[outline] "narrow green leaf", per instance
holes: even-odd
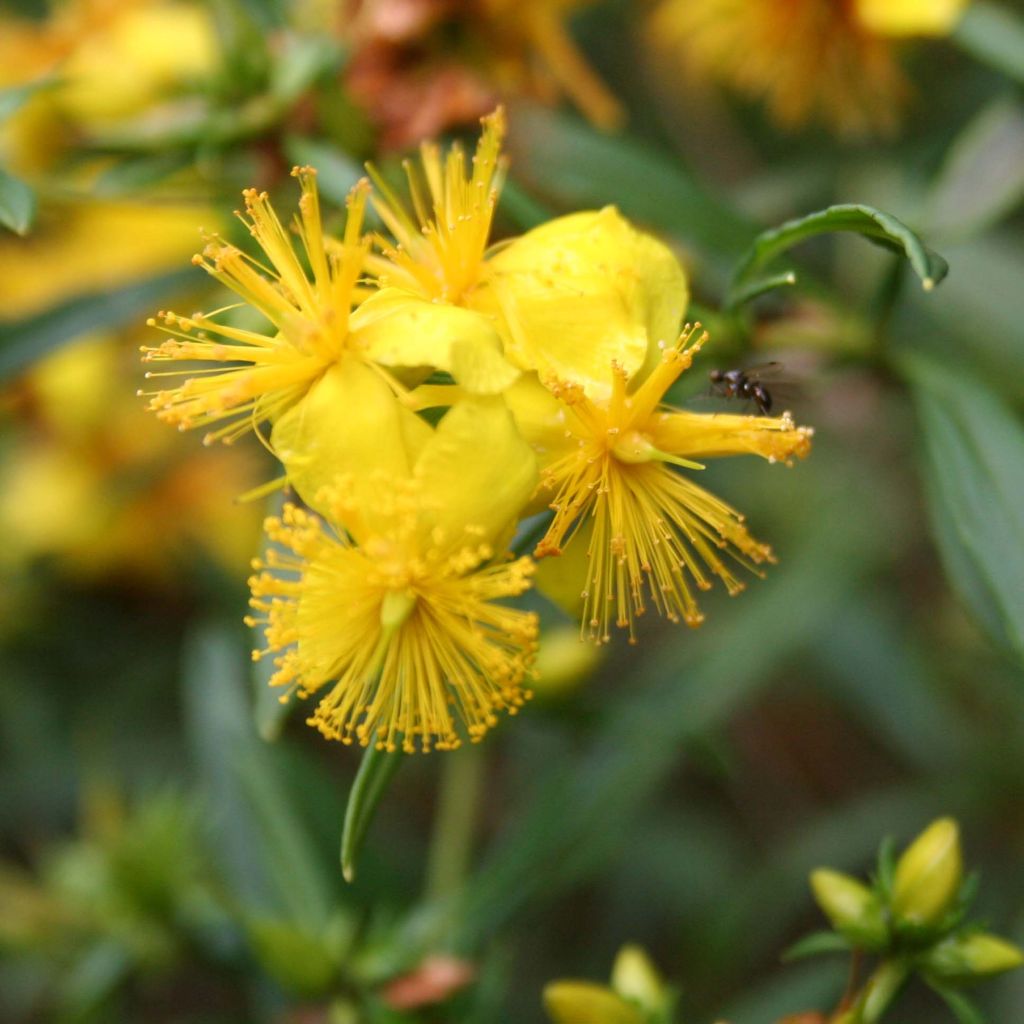
[[[31,225],[36,209],[36,199],[33,191],[26,183],[0,168],[0,223],[18,235],[25,235]]]
[[[351,883],[355,879],[356,861],[377,808],[404,757],[401,751],[391,752],[379,749],[372,744],[366,748],[350,793],[344,821],[340,857],[343,876]]]
[[[879,846],[877,858],[877,882],[883,896],[887,901],[890,897],[894,882],[897,859],[897,849],[895,839],[890,835],[883,838]]]
[[[279,102],[291,104],[319,78],[329,72],[337,72],[341,65],[343,52],[333,39],[324,35],[295,35],[289,34],[284,36],[284,45],[272,68],[270,84],[270,92]]]
[[[953,32],[953,39],[971,55],[1018,82],[1024,82],[1024,21],[1014,12],[1001,5],[983,0],[973,0]]]
[[[796,273],[791,270],[754,279],[739,287],[729,296],[727,309],[733,310],[777,288],[796,285],[797,279]]]
[[[792,220],[758,235],[736,268],[727,305],[735,305],[735,297],[758,272],[775,258],[798,243],[822,234],[838,232],[856,232],[875,243],[905,256],[920,279],[925,290],[929,291],[947,275],[948,265],[943,258],[926,247],[914,232],[896,218],[863,204],[841,204]]]
[[[365,174],[363,167],[346,153],[332,145],[303,136],[288,136],[284,144],[288,159],[297,164],[316,168],[318,185],[323,195],[338,205],[344,204],[351,189]]]
[[[533,197],[529,191],[513,180],[507,179],[502,188],[499,210],[521,230],[526,231],[538,226],[553,217],[553,213]]]
[[[788,962],[822,954],[841,953],[849,953],[852,948],[848,940],[838,933],[833,931],[820,931],[811,934],[799,940],[783,952],[782,959]]]
[[[250,909],[286,915],[289,920],[314,930],[324,927],[333,899],[333,886],[305,819],[299,812],[289,786],[290,774],[284,752],[261,743],[252,727],[246,683],[245,660],[239,631],[214,623],[203,623],[188,636],[185,648],[182,684],[186,726],[202,788],[212,811],[211,824],[230,886]]]
[[[166,153],[150,154],[122,159],[112,165],[97,179],[94,190],[97,195],[107,197],[118,197],[134,193],[160,182],[176,172],[190,165],[194,156],[185,149]]]
[[[1024,429],[998,396],[960,370],[955,373],[920,356],[903,359],[900,365],[910,381],[924,440],[923,471],[933,526],[946,569],[953,585],[997,643],[1024,659],[1024,492]]]
[[[92,331],[122,327],[152,311],[156,305],[192,286],[202,283],[202,275],[194,268],[190,267],[140,281],[136,281],[112,291],[100,291],[77,296],[60,305],[20,321],[0,322],[0,382],[20,372],[61,345]]]
[[[928,984],[943,1000],[952,1012],[959,1024],[987,1024],[987,1019],[977,1006],[969,998],[959,991],[947,985],[940,984],[932,980]]]
[[[991,225],[1010,212],[1024,197],[1024,106],[1015,96],[1004,96],[991,103],[972,119],[953,144],[932,187],[928,202],[931,230],[964,234],[975,232]]]

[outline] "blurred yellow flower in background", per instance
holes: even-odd
[[[9,569],[26,569],[38,558],[54,559],[61,570],[90,579],[129,577],[167,585],[180,581],[182,560],[195,559],[197,551],[229,576],[241,572],[256,548],[260,518],[257,508],[238,506],[234,499],[257,483],[266,471],[256,453],[223,452],[206,459],[154,422],[122,385],[134,362],[134,349],[118,336],[106,335],[79,340],[39,363],[4,396],[12,416],[5,426],[9,448],[0,469],[0,526],[6,539],[0,558]]]
[[[692,73],[711,76],[751,98],[763,100],[774,119],[786,128],[797,128],[811,121],[820,121],[842,134],[853,136],[894,131],[910,91],[889,37],[946,34],[955,26],[966,0],[857,0],[839,3],[817,0],[663,0],[651,16],[650,37],[657,48],[678,53]]]
[[[73,296],[100,291],[175,268],[195,249],[198,225],[217,226],[218,216],[209,205],[196,203],[164,203],[138,200],[112,201],[85,199],[48,203],[31,233],[23,238],[6,233],[0,236],[0,321],[25,317]]]
[[[497,711],[515,712],[527,697],[520,685],[535,654],[536,616],[495,602],[528,589],[533,563],[527,558],[503,562],[502,547],[537,478],[534,455],[518,434],[508,410],[499,398],[470,399],[453,407],[435,430],[395,402],[387,386],[367,368],[352,364],[346,371],[358,376],[360,400],[349,425],[348,458],[338,461],[334,483],[323,488],[318,505],[327,511],[328,524],[292,505],[265,525],[273,547],[250,582],[257,614],[248,621],[263,624],[267,653],[280,650],[272,683],[304,697],[328,687],[310,720],[326,737],[389,749],[451,749],[459,745],[458,721],[475,741],[496,723]],[[389,434],[364,430],[364,425],[393,423],[396,416],[409,421]],[[339,423],[348,418],[346,409],[337,409]]]
[[[52,74],[54,81],[5,122],[0,130],[0,148],[5,164],[21,174],[46,170],[78,133],[91,134],[151,108],[153,104],[196,82],[214,69],[219,48],[211,10],[203,4],[162,0],[72,0],[54,5],[49,17],[37,21],[7,16],[0,18],[0,86],[20,85]]]

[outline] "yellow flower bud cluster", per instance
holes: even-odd
[[[928,826],[897,859],[884,847],[877,876],[871,886],[831,869],[818,869],[811,874],[811,886],[816,900],[847,947],[878,955],[879,963],[852,1007],[840,1020],[854,1024],[870,1024],[879,1019],[895,995],[914,972],[939,992],[1023,966],[1024,950],[965,921],[970,888],[965,882],[958,824],[951,818],[940,818]],[[813,936],[804,942],[807,950],[836,948],[827,936]]]
[[[243,301],[212,314],[163,312],[149,322],[168,337],[143,350],[157,388],[148,392],[150,409],[177,428],[205,427],[207,442],[231,442],[254,429],[283,466],[282,484],[298,497],[266,524],[272,545],[251,581],[254,624],[260,624],[284,696],[320,696],[310,720],[327,737],[390,749],[450,748],[483,735],[502,712],[515,713],[525,700],[537,645],[535,616],[504,603],[529,587],[535,566],[525,549],[512,561],[506,551],[525,520],[533,556],[553,564],[542,580],[581,616],[583,638],[606,642],[613,623],[635,640],[637,619],[650,605],[671,621],[702,622],[695,595],[719,578],[731,594],[744,588],[743,573],[773,562],[771,549],[750,535],[740,514],[695,482],[707,458],[750,453],[783,464],[809,451],[811,432],[782,417],[695,413],[667,407],[664,396],[708,339],[698,326],[682,326],[688,299],[687,277],[670,249],[610,208],[570,214],[492,247],[491,228],[506,170],[503,111],[487,116],[475,154],[424,144],[419,163],[408,163],[407,201],[375,171],[350,194],[344,228],[337,236],[326,230],[313,168],[296,168],[300,207],[292,225],[283,224],[266,193],[248,190],[240,217],[263,252],[258,259],[216,236],[194,261]],[[387,233],[366,233],[363,216],[371,203]]]
[[[674,992],[665,983],[643,949],[628,944],[620,950],[615,960],[609,986],[578,980],[560,980],[549,983],[543,993],[544,1005],[552,1024],[659,1024],[670,1020],[674,1003]]]

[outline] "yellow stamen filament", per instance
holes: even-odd
[[[142,347],[146,362],[209,362],[226,365],[203,369],[188,368],[147,374],[147,378],[179,375],[185,378],[176,388],[148,392],[149,406],[162,419],[184,430],[226,421],[203,439],[231,441],[247,431],[251,422],[274,418],[298,401],[329,365],[342,358],[349,348],[349,320],[369,244],[361,232],[369,185],[363,180],[350,193],[344,241],[329,245],[323,233],[314,169],[294,168],[300,187],[299,214],[293,226],[312,275],[308,274],[300,255],[264,192],[244,191],[245,212],[238,214],[267,257],[270,266],[263,266],[234,246],[214,238],[193,261],[267,318],[274,331],[267,333],[221,323],[215,317],[226,310],[188,316],[163,311],[148,323],[172,336],[157,347]]]
[[[491,226],[507,164],[500,151],[505,129],[504,111],[499,109],[483,119],[483,131],[472,161],[472,172],[467,174],[465,152],[457,145],[451,148],[443,162],[438,146],[426,142],[421,148],[420,167],[406,161],[411,211],[371,167],[369,172],[380,195],[373,198],[374,207],[394,239],[394,244],[379,235],[374,240],[383,255],[369,255],[367,265],[384,286],[396,286],[427,298],[459,305],[480,281]]]
[[[759,575],[757,566],[774,560],[770,548],[750,536],[739,513],[676,470],[701,466],[687,457],[753,452],[775,461],[808,452],[811,431],[796,427],[788,416],[778,418],[727,416],[720,427],[705,426],[717,416],[696,417],[695,444],[672,418],[693,416],[661,409],[662,395],[690,364],[707,337],[697,326],[687,328],[646,380],[630,394],[624,370],[613,365],[611,395],[605,400],[588,399],[579,387],[547,381],[549,389],[567,405],[567,433],[574,446],[544,470],[541,485],[553,493],[554,520],[536,550],[537,556],[556,554],[585,526],[590,532],[583,626],[598,643],[608,641],[612,619],[635,640],[635,619],[645,611],[647,599],[668,619],[696,626],[703,621],[693,591],[710,589],[712,576],[720,578],[731,595],[745,586],[733,571],[732,561]]]
[[[380,480],[373,498],[381,527],[356,547],[343,533],[330,533],[314,515],[290,505],[265,524],[269,540],[287,550],[271,549],[250,581],[254,614],[248,622],[263,625],[266,650],[254,652],[254,658],[278,651],[271,683],[301,697],[327,690],[309,720],[327,738],[390,750],[452,749],[461,744],[459,722],[472,742],[477,741],[496,723],[499,712],[516,713],[530,694],[521,687],[536,650],[537,624],[535,615],[496,603],[522,593],[530,586],[533,561],[492,562],[493,553],[472,527],[454,541],[435,535],[425,545],[417,527],[423,508],[413,485]],[[341,480],[325,497],[342,520],[355,508],[350,481]]]

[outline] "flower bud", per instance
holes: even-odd
[[[950,908],[955,900],[962,880],[962,860],[957,823],[948,817],[932,823],[906,850],[897,863],[894,880],[891,905],[893,913],[900,923],[918,927],[937,924]]]
[[[979,932],[969,935],[952,937],[938,944],[930,950],[924,960],[924,966],[928,972],[941,978],[959,981],[967,981],[999,974],[1024,965],[1024,952],[1014,944],[989,933]]]
[[[626,945],[619,950],[612,969],[611,980],[612,987],[617,994],[636,1003],[647,1011],[658,1011],[665,1007],[667,993],[663,980],[643,949],[635,945]]]
[[[643,1017],[640,1011],[607,987],[583,981],[555,981],[546,986],[543,995],[545,1009],[553,1024],[643,1024]]]
[[[552,628],[543,632],[539,651],[533,666],[536,677],[530,688],[540,697],[558,697],[568,694],[588,678],[603,659],[603,649],[581,639],[578,627],[566,625]],[[579,590],[578,581],[575,590]]]
[[[812,873],[810,881],[816,901],[836,929],[856,945],[873,950],[884,948],[888,939],[888,931],[881,903],[875,894],[865,885],[848,875],[828,869],[818,869]]]

